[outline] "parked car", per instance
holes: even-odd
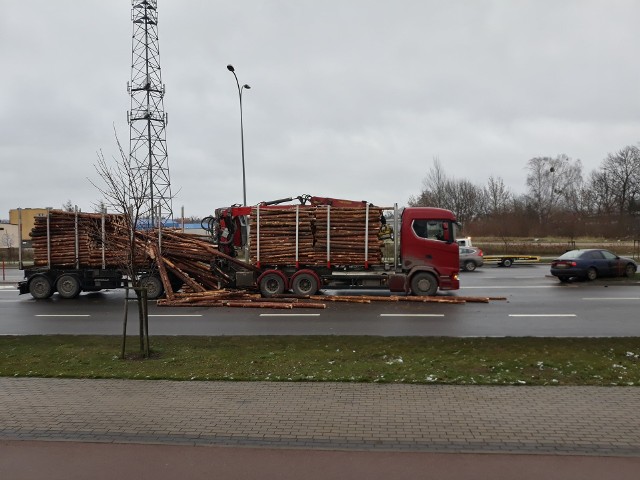
[[[633,259],[625,257],[621,257],[607,250],[599,249],[570,250],[551,262],[551,274],[557,277],[562,282],[567,282],[571,277],[585,278],[589,280],[594,280],[599,277],[633,276],[637,270],[637,264]]]
[[[483,251],[479,248],[475,247],[460,247],[459,251],[460,263],[460,268],[469,271],[474,271],[477,267],[481,267],[484,263],[483,255]]]

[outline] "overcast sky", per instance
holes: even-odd
[[[420,192],[423,180],[437,156],[448,174],[484,185],[490,176],[501,177],[514,192],[525,192],[526,163],[531,157],[563,154],[582,160],[586,173],[597,168],[607,154],[640,141],[640,64],[638,60],[640,1],[460,0],[286,0],[272,1],[158,0],[159,29],[162,76],[167,89],[164,104],[169,117],[167,140],[175,213],[184,205],[186,215],[205,216],[218,207],[242,202],[240,115],[235,79],[225,66],[233,63],[240,81],[252,86],[243,96],[248,203],[302,194],[366,200],[379,205],[406,204],[409,197]],[[11,207],[60,207],[68,200],[89,212],[101,196],[88,179],[100,182],[94,167],[99,149],[110,159],[116,154],[113,125],[126,146],[130,131],[125,119],[130,102],[125,86],[131,75],[131,3],[127,0],[0,0],[0,218],[6,218]]]

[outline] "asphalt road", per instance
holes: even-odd
[[[589,336],[640,336],[638,309],[640,305],[640,284],[617,280],[602,280],[561,284],[548,274],[548,265],[523,265],[510,268],[484,267],[474,272],[461,272],[461,290],[449,294],[453,296],[482,296],[505,297],[487,304],[469,303],[463,305],[399,303],[346,304],[328,302],[326,310],[269,311],[257,309],[207,308],[175,308],[150,306],[150,330],[155,335],[295,335],[312,334],[406,336]],[[0,335],[40,334],[121,334],[124,299],[122,290],[83,294],[75,300],[60,299],[57,295],[46,301],[36,301],[28,295],[19,296],[11,285],[0,285]],[[136,322],[130,322],[130,332],[135,334]]]

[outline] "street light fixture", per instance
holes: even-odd
[[[227,65],[227,69],[233,74],[236,81],[239,96],[240,112],[241,136],[242,167],[243,191],[243,206],[247,206],[246,195],[246,187],[245,164],[244,146],[243,129],[243,121],[242,98],[242,94],[244,89],[250,89],[251,87],[247,84],[240,86],[234,67],[231,65]]]

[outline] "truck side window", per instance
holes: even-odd
[[[445,241],[445,235],[443,225],[443,221],[439,220],[421,220],[414,220],[412,226],[413,230],[418,237],[428,239],[436,240]]]
[[[421,238],[428,238],[427,235],[427,224],[426,220],[414,220],[412,227],[416,235]]]

